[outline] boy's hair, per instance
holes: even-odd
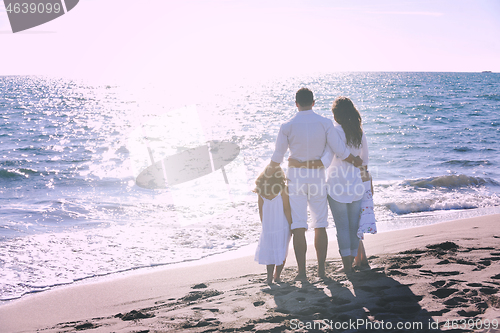
[[[300,88],[296,93],[296,103],[303,107],[311,106],[314,102],[314,99],[312,91],[307,88]]]
[[[270,174],[272,170],[268,167],[259,175],[255,182],[257,187],[252,191],[258,194],[264,196],[276,196],[284,190],[286,185],[286,178],[284,172],[281,167],[278,166],[274,173]]]

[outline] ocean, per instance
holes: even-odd
[[[374,178],[374,203],[379,232],[408,228],[454,219],[500,213],[500,74],[490,73],[324,73],[308,76],[275,78],[260,82],[241,82],[213,93],[200,90],[179,92],[158,82],[145,87],[117,84],[93,84],[71,79],[29,76],[0,76],[0,300],[7,301],[76,281],[142,268],[202,259],[215,254],[227,252],[257,242],[260,232],[256,195],[252,193],[254,179],[270,160],[280,124],[296,114],[294,99],[296,90],[303,86],[312,89],[316,98],[315,112],[333,119],[330,109],[335,96],[349,96],[359,109],[369,144],[369,167]],[[237,157],[221,169],[165,188],[141,187],[135,183],[139,174],[158,161],[213,142],[232,142],[240,148]],[[330,214],[330,232],[335,232]]]

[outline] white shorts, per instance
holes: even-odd
[[[288,183],[288,188],[292,219],[291,229],[303,228],[308,229],[308,225],[307,221],[308,217],[307,211],[308,205],[312,220],[310,228],[326,228],[328,225],[328,209],[326,185],[324,171],[317,174],[305,176],[301,176],[292,168],[290,168],[287,176],[289,180]],[[314,169],[318,171],[323,169]]]

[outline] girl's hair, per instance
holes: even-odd
[[[337,97],[333,103],[332,110],[334,117],[335,121],[342,126],[346,136],[346,141],[347,145],[353,147],[358,148],[361,144],[363,132],[362,127],[361,121],[361,117],[358,111],[351,100],[349,98],[341,96],[342,97]]]
[[[284,172],[281,167],[278,166],[275,171],[271,175],[271,169],[268,167],[259,175],[255,182],[257,187],[252,191],[258,194],[264,196],[275,196],[285,189],[286,183],[285,184],[286,178]]]

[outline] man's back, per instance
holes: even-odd
[[[333,125],[332,121],[315,113],[311,110],[298,112],[292,119],[282,125],[279,132],[276,144],[276,148],[271,160],[278,163],[282,162],[287,149],[290,149],[290,157],[300,161],[314,160],[320,158],[324,151],[327,141],[328,132],[333,129]]]

